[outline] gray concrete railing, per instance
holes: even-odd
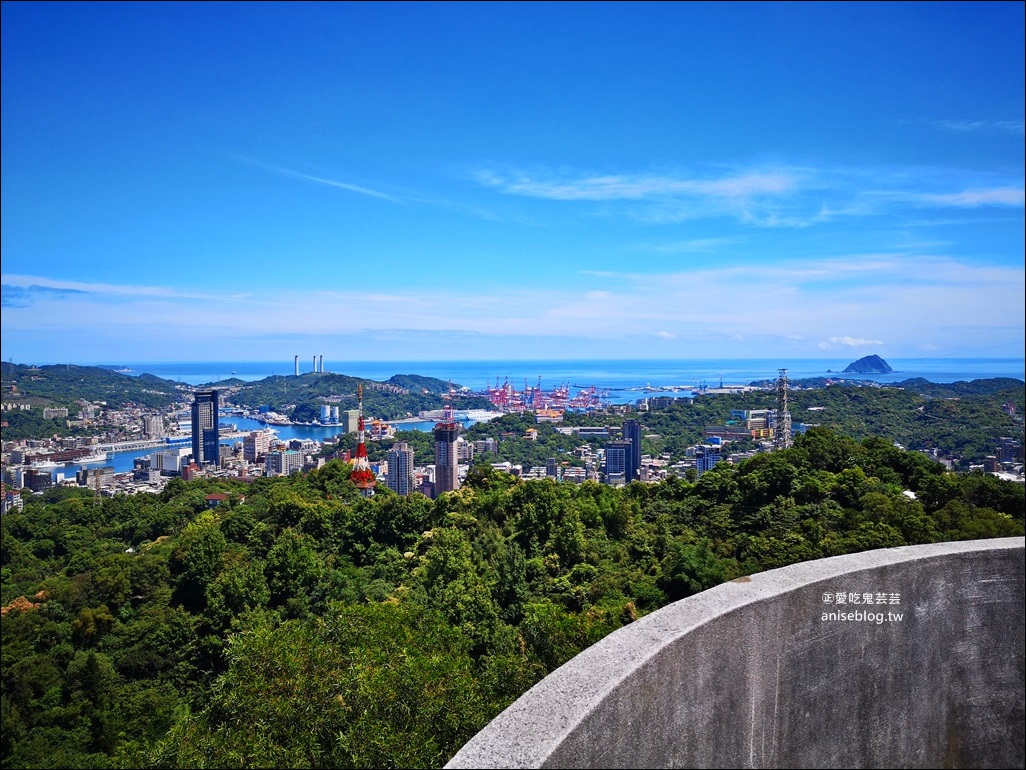
[[[1019,537],[884,549],[803,563],[735,580],[658,610],[621,629],[586,650],[539,682],[467,743],[445,767],[451,768],[534,767],[624,768],[629,767],[924,767],[1024,767],[1024,539]]]

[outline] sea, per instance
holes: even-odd
[[[937,383],[1004,377],[1026,380],[1026,358],[928,358],[886,359],[894,372],[880,375],[846,375],[841,373],[856,357],[821,359],[712,359],[672,360],[610,359],[431,361],[323,361],[322,370],[382,382],[395,375],[413,374],[436,378],[476,392],[510,383],[516,390],[540,386],[544,391],[566,385],[572,394],[594,387],[610,403],[632,403],[643,397],[663,394],[681,396],[698,389],[746,385],[755,381],[776,379],[783,368],[789,380],[818,377],[865,380],[888,384],[918,377]],[[115,362],[105,365],[134,376],[146,373],[193,386],[211,384],[231,378],[252,382],[274,375],[295,375],[295,361],[225,361],[215,362]],[[339,434],[336,426],[274,426],[280,439],[308,438],[327,439]],[[111,462],[116,472],[132,471],[134,458],[148,456],[154,449],[115,453]],[[228,415],[220,420],[244,432],[268,427],[250,418]],[[396,425],[402,430],[431,430],[434,420]],[[313,361],[300,359],[300,374],[313,372]],[[59,473],[72,477],[78,468],[72,464]]]
[[[1026,358],[936,358],[886,359],[894,371],[884,375],[840,375],[855,357],[831,359],[739,359],[637,360],[631,359],[573,360],[383,361],[324,361],[322,370],[381,382],[399,374],[417,374],[451,382],[476,391],[508,382],[520,391],[525,385],[537,386],[540,378],[544,391],[565,383],[576,388],[592,387],[609,390],[611,399],[635,400],[637,389],[647,387],[691,387],[747,384],[756,380],[776,379],[780,369],[787,369],[787,378],[830,377],[864,379],[886,384],[917,377],[940,383],[996,377],[1026,378]],[[142,362],[116,365],[134,375],[146,373],[191,385],[209,384],[233,377],[249,382],[275,375],[295,375],[293,360],[273,362]],[[300,360],[299,374],[313,372],[312,360]]]

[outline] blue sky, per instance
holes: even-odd
[[[1024,344],[1024,3],[1014,3],[286,3],[4,3],[2,7],[2,357],[22,363],[286,359],[318,353],[331,360],[582,358],[816,358],[981,356],[1022,357]]]

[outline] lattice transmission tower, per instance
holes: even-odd
[[[786,449],[792,447],[791,418],[788,403],[788,389],[787,368],[778,369],[776,417],[776,425],[774,435],[774,450]]]

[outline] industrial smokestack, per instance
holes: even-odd
[[[318,361],[318,371],[323,374],[323,355],[320,355]]]
[[[317,367],[316,368],[317,361],[317,356],[315,355],[313,356],[312,367],[312,371],[316,373]]]
[[[299,359],[298,355],[295,355],[294,366],[294,372],[297,377],[299,374]]]

